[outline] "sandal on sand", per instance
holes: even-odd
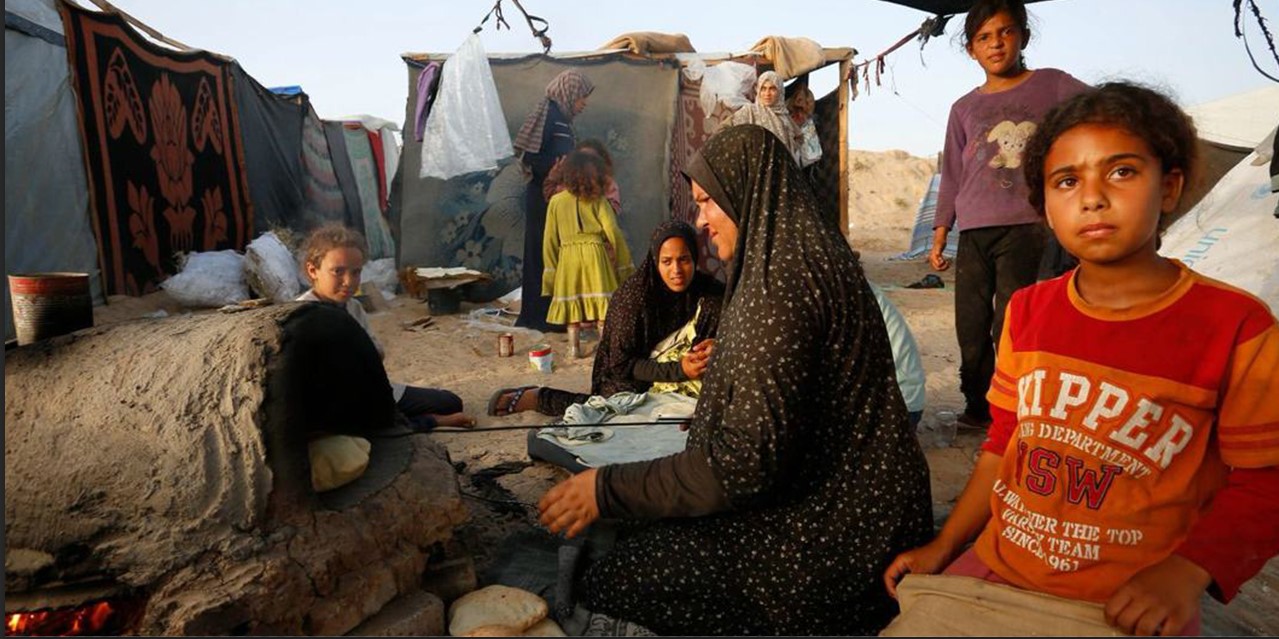
[[[537,388],[537,386],[524,386],[520,387],[503,388],[494,392],[490,398],[487,407],[487,415],[492,416],[502,417],[515,413],[515,408],[526,391],[532,390]],[[510,393],[510,399],[506,402],[504,406],[498,407],[502,397]]]

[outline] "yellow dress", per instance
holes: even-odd
[[[632,258],[611,205],[602,197],[592,201],[580,200],[568,191],[561,191],[548,201],[543,247],[544,267],[542,278],[542,294],[552,298],[546,319],[548,323],[565,324],[605,319],[609,299],[622,280],[633,272]]]

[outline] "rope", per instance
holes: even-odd
[[[680,418],[671,418],[648,422],[609,422],[598,424],[580,424],[576,425],[564,424],[530,424],[469,429],[448,427],[434,429],[429,433],[475,433],[520,430],[532,430],[545,428],[606,426],[611,428],[618,427],[645,427],[661,425],[668,425],[688,423],[690,419]]]
[[[461,496],[489,503],[506,506],[515,506],[535,512],[539,510],[538,505],[523,502],[516,500],[499,499],[486,497],[472,493],[467,491],[459,490]]]
[[[1234,0],[1235,20],[1234,25],[1236,37],[1243,40],[1247,54],[1255,69],[1264,76],[1274,82],[1279,82],[1279,79],[1263,70],[1257,61],[1252,51],[1243,28],[1242,0]],[[1279,53],[1277,53],[1273,35],[1266,25],[1266,20],[1261,14],[1254,0],[1247,0],[1249,8],[1253,14],[1265,38],[1273,57],[1279,63]]]
[[[885,57],[900,48],[913,39],[918,39],[921,43],[920,47],[921,51],[930,39],[942,35],[947,23],[953,16],[949,15],[935,15],[925,20],[918,28],[904,36],[895,43],[874,57],[855,64],[850,67],[849,77],[845,79],[850,82],[851,94],[851,99],[855,100],[859,94],[857,73],[859,69],[868,90],[870,85],[872,66],[874,70],[874,81],[876,86],[883,86],[881,77],[886,67]]]
[[[549,53],[552,46],[552,40],[547,34],[549,27],[548,21],[538,16],[530,15],[524,8],[519,0],[510,0],[524,16],[532,35],[541,42],[544,54]],[[474,29],[473,33],[479,33],[490,18],[495,18],[495,29],[499,31],[503,28],[510,30],[510,26],[505,19],[502,9],[502,0],[496,0],[493,6]],[[534,22],[542,24],[541,28],[536,27]]]
[[[574,425],[557,423],[549,424],[527,424],[478,428],[438,427],[429,431],[408,431],[384,435],[365,435],[373,439],[393,439],[415,435],[436,434],[474,434],[505,431],[522,431],[560,427],[577,427],[606,426],[610,428],[621,427],[645,427],[661,425],[684,424],[688,423],[692,420],[685,418],[670,418],[647,422],[608,422],[600,424],[586,424]]]

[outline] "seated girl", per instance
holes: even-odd
[[[298,297],[298,301],[328,303],[344,308],[365,330],[381,355],[385,357],[385,351],[370,329],[366,313],[360,303],[354,297],[360,286],[360,280],[365,258],[365,240],[359,232],[336,224],[321,226],[311,233],[303,246],[304,270],[313,287]],[[437,426],[456,427],[473,427],[475,421],[463,413],[463,402],[457,395],[447,390],[414,387],[392,381],[392,388],[397,407],[420,431],[429,431]]]
[[[717,327],[723,286],[709,275],[696,271],[697,239],[695,230],[685,222],[669,221],[658,226],[653,235],[649,252],[639,270],[624,282],[611,299],[608,316],[594,361],[590,394],[530,386],[502,389],[494,393],[487,408],[490,415],[501,416],[534,409],[547,416],[561,416],[570,405],[583,402],[593,395],[606,397],[622,391],[648,392],[654,384],[679,383],[682,392],[695,397],[712,350]],[[657,346],[691,323],[694,335],[682,349],[669,349],[655,357],[653,353]]]
[[[1024,171],[1031,202],[1079,266],[1068,274],[1017,291],[1010,300],[988,396],[994,420],[973,473],[943,528],[932,542],[898,555],[883,575],[890,593],[907,573],[967,575],[1033,592],[1099,604],[1106,622],[1125,633],[1144,635],[1197,634],[1203,592],[1228,602],[1279,548],[1279,375],[1279,325],[1265,304],[1246,292],[1208,278],[1157,252],[1160,224],[1178,209],[1184,185],[1192,181],[1198,143],[1191,119],[1165,96],[1134,84],[1112,83],[1082,92],[1051,110],[1025,147]]]

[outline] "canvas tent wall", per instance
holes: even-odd
[[[694,210],[680,169],[709,136],[698,97],[698,83],[688,80],[681,71],[695,60],[710,65],[731,61],[750,64],[761,72],[772,67],[760,54],[639,54],[612,51],[554,55],[488,56],[508,129],[514,136],[533,107],[544,97],[546,83],[565,69],[579,69],[597,85],[586,111],[574,121],[577,139],[596,138],[606,143],[613,158],[624,205],[620,220],[633,252],[641,251],[652,228],[662,220],[672,217],[691,220]],[[472,286],[468,293],[474,300],[491,300],[519,286],[523,252],[524,184],[518,163],[513,157],[495,171],[475,173],[445,181],[418,177],[423,144],[415,139],[414,120],[419,75],[428,62],[447,62],[448,54],[404,54],[408,70],[408,91],[402,156],[393,199],[397,215],[393,221],[399,241],[399,265],[466,266],[483,270],[494,278],[488,286]],[[847,82],[838,82],[839,87],[819,101],[816,115],[824,151],[821,191],[829,205],[829,214],[847,229]],[[846,77],[854,49],[824,49],[824,66],[837,65],[841,78]],[[714,270],[716,262],[703,254],[703,261]]]
[[[176,251],[243,248],[247,240],[264,230],[285,228],[299,235],[325,221],[342,221],[362,229],[363,215],[354,179],[338,180],[339,172],[351,173],[346,147],[335,151],[305,93],[281,97],[263,88],[232,59],[207,52],[161,47],[139,33],[135,25],[172,46],[181,46],[119,14],[105,14],[50,0],[6,1],[6,272],[88,271],[95,303],[104,303],[109,293],[145,293],[175,269],[169,260]],[[102,136],[103,93],[122,89],[129,112],[118,132],[114,115]],[[143,278],[120,272],[143,257],[154,266]],[[173,174],[170,147],[193,154],[196,159],[177,163],[178,173]],[[14,336],[10,297],[6,282],[6,339]],[[190,135],[171,135],[169,124],[190,124]],[[385,196],[373,214],[385,228]],[[227,177],[217,184],[209,181],[210,171],[220,171]],[[373,186],[385,194],[385,170]],[[377,148],[387,155],[380,137]],[[210,100],[222,106],[209,110]],[[122,142],[134,146],[121,152]],[[213,154],[217,162],[200,159]]]
[[[1279,201],[1279,193],[1272,192],[1269,159],[1274,147],[1257,149],[1235,165],[1196,206],[1171,226],[1162,237],[1161,254],[1178,259],[1203,274],[1242,288],[1258,296],[1269,305],[1272,312],[1279,314],[1279,220],[1275,216]]]
[[[1199,149],[1201,162],[1199,179],[1189,187],[1184,199],[1187,208],[1195,205],[1230,171],[1254,149],[1279,122],[1279,86],[1270,85],[1256,90],[1248,91],[1189,107],[1185,110],[1193,118],[1200,141]]]
[[[89,196],[83,155],[76,124],[75,98],[71,87],[62,24],[51,0],[6,0],[5,63],[5,154],[5,264],[7,273],[70,271],[89,273],[93,299],[99,303],[104,300],[92,231],[89,225]],[[7,277],[5,281],[5,340],[15,337]]]

